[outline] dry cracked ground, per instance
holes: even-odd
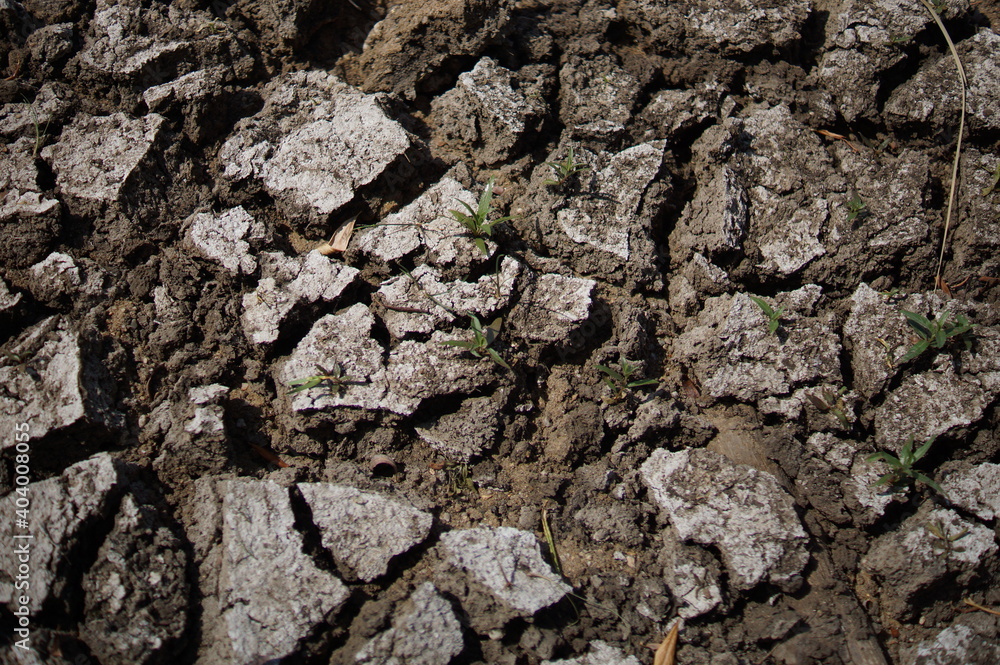
[[[519,0],[215,0],[0,0],[0,492],[0,664],[650,664],[664,635],[679,621],[678,664],[993,665],[1000,661],[997,520],[1000,509],[1000,8],[995,0]],[[963,138],[955,209],[948,221],[953,152]],[[963,84],[941,29],[951,34],[966,81],[964,132],[960,134]],[[934,278],[944,235],[942,284]]]

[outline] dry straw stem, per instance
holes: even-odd
[[[952,178],[944,228],[935,279],[935,287],[941,287],[942,283],[941,278],[944,257],[957,190],[958,176],[964,130],[967,88],[967,80],[964,68],[957,52],[955,45],[936,10],[928,0],[920,0],[935,21],[947,43],[956,65],[961,86],[961,99],[960,120],[955,155],[952,172]]]

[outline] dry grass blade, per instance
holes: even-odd
[[[654,665],[675,665],[676,661],[676,653],[679,634],[680,620],[677,620],[674,625],[656,651],[654,657]]]
[[[976,609],[993,615],[1000,616],[1000,611],[988,608],[975,602],[970,599],[963,599],[964,603]]]
[[[335,232],[330,241],[320,245],[317,249],[320,253],[327,256],[336,253],[342,253],[347,250],[355,225],[357,214],[339,227]]]
[[[961,87],[961,97],[960,120],[954,161],[952,171],[952,178],[946,215],[944,232],[942,238],[935,279],[936,289],[941,283],[941,276],[948,235],[950,229],[957,189],[958,175],[964,131],[967,88],[967,77],[955,45],[941,19],[931,3],[927,0],[919,0],[932,16],[948,45],[958,70]]]

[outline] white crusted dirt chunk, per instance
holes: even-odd
[[[79,563],[70,559],[83,542],[94,537],[84,529],[108,514],[123,478],[116,462],[105,452],[66,468],[62,475],[27,485],[31,503],[31,515],[26,527],[15,526],[18,493],[13,492],[0,499],[0,505],[12,518],[0,521],[0,535],[9,546],[0,551],[0,569],[12,573],[26,567],[30,594],[15,590],[13,582],[0,584],[0,602],[13,608],[15,597],[29,595],[28,609],[35,616],[47,601],[61,597],[68,582],[66,570]],[[30,566],[24,566],[21,557],[30,551]],[[15,534],[28,534],[31,540],[15,540]],[[25,418],[20,421],[34,424],[35,420]],[[29,549],[18,549],[25,542]],[[12,425],[9,431],[17,432]]]
[[[792,47],[802,39],[803,27],[812,10],[812,4],[807,0],[794,0],[790,2],[779,0],[728,0],[720,3],[716,0],[695,0],[686,14],[687,25],[693,36],[706,43],[712,44],[725,55],[740,55],[763,49],[784,49]]]
[[[585,125],[599,119],[620,128],[630,120],[632,110],[638,99],[640,83],[610,56],[602,55],[583,57],[572,54],[559,71],[560,95],[560,119],[566,127]]]
[[[806,534],[795,511],[793,500],[771,475],[748,466],[735,464],[720,454],[704,449],[687,450],[675,453],[660,449],[655,451],[641,467],[641,474],[664,518],[670,521],[682,540],[718,547],[734,589],[747,590],[765,581],[788,590],[797,588],[801,581],[800,573],[809,559]]]
[[[319,569],[303,550],[302,538],[294,526],[295,519],[287,489],[269,481],[239,479],[216,481],[218,508],[215,514],[220,543],[216,572],[203,576],[203,582],[217,581],[217,589],[202,588],[206,596],[219,596],[217,611],[206,612],[203,643],[223,662],[247,663],[285,657],[294,651],[298,642],[344,603],[350,593],[343,583],[329,572]]]
[[[80,55],[83,64],[99,71],[117,75],[138,75],[142,70],[157,67],[168,56],[182,57],[190,45],[184,41],[170,41],[159,35],[148,35],[148,26],[181,20],[182,12],[175,7],[168,7],[155,4],[148,8],[141,8],[138,3],[128,2],[120,3],[98,0],[90,26],[91,34]]]
[[[957,624],[940,631],[933,639],[923,641],[900,661],[907,665],[991,665],[1000,662],[1000,643],[992,637],[978,633],[970,626]]]
[[[898,307],[865,283],[861,283],[851,297],[851,309],[843,329],[845,340],[852,348],[852,370],[854,374],[853,389],[869,399],[881,390],[889,379],[897,372],[896,361],[905,354],[908,343],[907,327]]]
[[[789,395],[797,386],[819,382],[839,383],[841,344],[831,315],[811,316],[822,289],[816,285],[808,285],[795,291],[783,293],[767,300],[773,308],[786,307],[776,334],[769,333],[767,317],[745,293],[708,299],[694,326],[676,339],[674,357],[682,358],[692,366],[704,390],[713,397],[733,397],[747,402],[776,395]]]
[[[972,467],[961,461],[962,466],[943,475],[940,485],[951,503],[987,521],[993,520],[1000,515],[1000,465],[991,463],[981,463]]]
[[[483,319],[508,305],[523,267],[517,260],[504,256],[499,273],[483,275],[476,283],[461,281],[444,281],[439,270],[423,264],[407,275],[399,275],[384,282],[378,292],[379,302],[385,309],[381,316],[392,336],[400,340],[413,333],[429,333],[441,324],[456,321],[452,312],[471,312]]]
[[[358,651],[354,660],[361,665],[446,665],[462,651],[464,643],[460,624],[449,602],[441,596],[432,584],[427,582],[416,589],[393,620],[391,628],[374,637]]]
[[[525,618],[557,602],[573,589],[562,582],[542,558],[535,534],[508,527],[483,527],[448,532],[442,535],[441,541],[448,563],[465,571],[474,580],[483,586],[502,603]]]
[[[338,562],[347,566],[363,581],[369,582],[385,574],[393,557],[407,551],[424,540],[429,533],[432,522],[431,515],[402,502],[371,492],[360,491],[352,487],[320,483],[302,483],[297,486],[312,512],[312,521],[319,529],[324,546],[330,550]]]
[[[510,315],[511,322],[523,337],[534,341],[557,342],[566,340],[584,324],[590,316],[596,282],[592,280],[549,273],[541,275],[531,274],[522,290],[522,296]]]
[[[961,87],[951,54],[946,52],[934,62],[898,87],[886,102],[885,113],[889,120],[897,126],[912,122],[923,124],[929,122],[939,131],[957,126],[961,101]],[[963,39],[957,46],[958,54],[963,64],[968,85],[967,92],[966,126],[971,133],[996,132],[1000,127],[1000,105],[995,92],[1000,88],[1000,67],[995,56],[1000,48],[1000,36],[988,28],[983,28],[970,39]]]
[[[32,292],[35,297],[43,301],[48,301],[72,294],[82,285],[82,279],[79,270],[72,258],[64,253],[54,252],[41,262],[32,266],[29,270],[33,280]]]
[[[232,274],[251,274],[257,269],[257,261],[250,253],[250,246],[245,240],[255,222],[254,218],[244,210],[241,205],[219,213],[196,213],[190,218],[187,239],[202,256],[222,264]]]
[[[898,529],[877,538],[861,562],[861,570],[873,579],[873,589],[880,597],[882,611],[886,615],[902,622],[910,619],[917,606],[912,603],[915,597],[934,597],[935,592],[943,592],[942,584],[952,588],[963,587],[974,578],[980,566],[996,554],[998,548],[992,530],[980,524],[967,521],[951,510],[933,507],[928,501],[913,515],[907,518]]]
[[[633,656],[627,656],[619,649],[601,640],[595,640],[590,643],[590,648],[587,653],[579,657],[554,661],[548,660],[542,661],[542,665],[640,665],[640,661]]]
[[[720,605],[722,601],[722,589],[720,564],[711,553],[700,547],[686,545],[676,539],[676,533],[672,530],[668,530],[663,534],[666,546],[661,555],[664,565],[664,580],[678,604],[677,609],[678,616],[688,619],[708,613]]]
[[[446,345],[447,340],[469,341],[471,333],[453,334],[435,331],[426,343],[407,341],[401,343],[391,352],[387,366],[389,389],[395,398],[401,402],[415,401],[420,402],[427,398],[455,394],[469,394],[486,387],[496,381],[495,370],[504,371],[488,358],[476,358],[462,348]]]
[[[479,456],[494,443],[499,425],[498,406],[492,397],[469,398],[463,402],[458,411],[440,416],[433,422],[415,428],[416,433],[434,449],[451,459],[466,463]]]
[[[243,313],[241,320],[245,334],[253,343],[262,344],[274,342],[280,335],[283,324],[293,313],[296,308],[321,301],[334,302],[356,280],[359,270],[323,255],[314,249],[302,257],[292,258],[278,252],[264,252],[259,256],[262,277],[254,291],[243,296]]]
[[[470,238],[465,236],[465,229],[448,212],[451,208],[465,212],[463,201],[474,208],[478,205],[475,195],[452,178],[446,176],[402,209],[389,215],[377,225],[357,232],[355,242],[358,249],[385,262],[395,261],[422,249],[433,250],[429,258],[433,265],[444,267],[465,257],[481,253]],[[489,250],[496,246],[493,242],[487,241]]]
[[[134,190],[145,186],[144,166],[149,167],[165,135],[166,120],[158,114],[149,114],[139,118],[132,118],[120,112],[107,116],[91,116],[79,113],[63,131],[58,142],[42,150],[42,155],[50,164],[56,175],[56,182],[70,210],[78,214],[86,214],[97,205],[106,205],[119,201]]]
[[[9,285],[0,277],[0,312],[14,308],[22,299],[23,295],[20,293],[12,293],[9,289]]]
[[[187,579],[187,554],[182,542],[153,506],[139,503],[130,495],[124,495],[113,529],[101,547],[95,565],[84,575],[82,587],[85,593],[85,620],[82,625],[81,636],[101,662],[110,665],[133,665],[162,662],[176,656],[188,622],[190,588]]]
[[[12,433],[20,423],[30,423],[29,438],[40,439],[50,432],[84,422],[114,428],[123,425],[123,416],[114,409],[111,395],[112,387],[107,377],[81,342],[79,334],[72,330],[64,319],[58,316],[46,319],[32,327],[10,347],[10,352],[24,361],[0,366],[0,425]],[[0,450],[15,446],[14,437],[7,437],[0,445]]]
[[[234,182],[250,179],[260,182],[287,216],[304,216],[315,222],[325,223],[331,214],[353,199],[356,189],[373,181],[410,146],[409,136],[399,124],[387,117],[374,96],[363,94],[332,75],[321,71],[287,73],[273,80],[264,90],[265,105],[259,113],[238,123],[233,134],[219,150],[219,160],[224,166],[224,177]]]

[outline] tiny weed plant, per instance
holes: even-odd
[[[946,0],[931,0],[933,9],[937,14],[942,14],[947,8],[947,4]]]
[[[868,457],[867,461],[875,461],[880,460],[885,462],[893,469],[879,478],[876,485],[887,485],[894,491],[904,485],[907,479],[919,481],[930,487],[943,496],[944,493],[939,485],[924,474],[913,469],[914,464],[924,457],[929,450],[935,439],[933,437],[929,439],[914,451],[914,438],[911,434],[897,457],[883,450]]]
[[[599,364],[594,365],[596,369],[606,375],[603,379],[604,383],[614,392],[615,401],[622,399],[627,392],[636,388],[658,384],[657,379],[649,379],[631,380],[639,366],[631,364],[626,357],[620,357],[617,369]]]
[[[768,332],[775,335],[781,323],[781,317],[786,311],[786,307],[781,307],[776,310],[768,303],[764,299],[750,294],[749,297],[761,310],[768,319]]]
[[[850,423],[847,414],[847,406],[843,397],[848,392],[846,387],[841,387],[836,393],[832,389],[824,388],[820,396],[807,393],[806,395],[810,402],[820,411],[824,413],[829,413],[835,416],[844,428],[849,429]]]
[[[965,528],[954,535],[948,534],[948,529],[942,520],[938,519],[925,525],[925,529],[936,539],[931,542],[932,549],[938,550],[940,554],[946,558],[953,553],[963,553],[966,547],[954,544],[969,533],[969,529]]]
[[[544,164],[551,167],[554,171],[554,178],[546,180],[544,184],[549,185],[562,186],[573,176],[578,173],[587,170],[588,166],[585,163],[576,161],[573,148],[569,147],[566,158],[560,162],[545,162]]]
[[[452,340],[445,341],[444,344],[465,349],[477,357],[489,357],[493,362],[508,370],[512,369],[503,359],[496,350],[491,347],[497,336],[500,323],[499,319],[488,327],[484,327],[476,315],[470,314],[471,324],[471,331],[474,339],[470,341]]]
[[[848,223],[853,223],[860,218],[862,218],[866,212],[866,205],[859,195],[855,193],[851,199],[847,203],[848,214],[847,219]]]
[[[919,339],[898,362],[902,363],[916,358],[929,348],[942,349],[953,338],[962,336],[967,350],[971,347],[971,340],[963,336],[974,327],[962,314],[953,315],[946,311],[941,312],[935,320],[931,320],[920,314],[905,310],[900,310]]]
[[[321,373],[292,381],[288,384],[291,389],[288,394],[292,394],[314,388],[321,385],[327,385],[335,394],[340,395],[347,385],[355,385],[361,383],[361,378],[345,375],[340,364],[334,363],[333,368],[328,370],[320,367]]]
[[[467,211],[449,210],[453,217],[466,228],[476,245],[484,255],[489,255],[485,240],[491,237],[496,226],[511,219],[511,216],[504,216],[490,221],[490,216],[493,211],[492,202],[494,186],[494,181],[492,177],[487,184],[479,200],[478,207],[474,208],[464,201],[458,201]]]
[[[991,180],[990,184],[983,188],[981,192],[982,196],[986,197],[993,193],[1000,181],[1000,163],[999,161],[991,176]]]
[[[468,465],[463,463],[447,465],[444,469],[448,485],[450,495],[461,495],[466,493],[473,494],[476,490],[476,486],[471,477]]]

